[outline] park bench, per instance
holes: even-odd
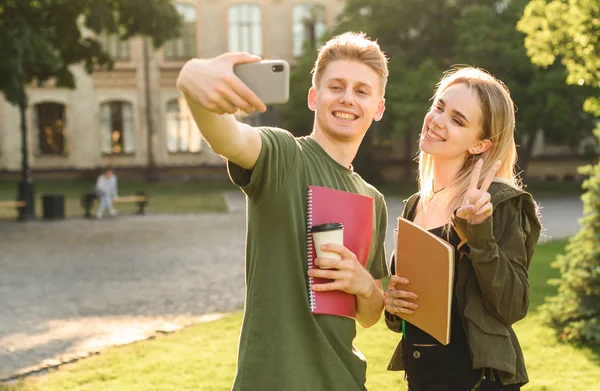
[[[20,200],[7,200],[5,201],[0,201],[0,208],[17,208],[15,209],[24,208],[26,205],[26,201]]]
[[[145,209],[149,201],[149,197],[148,197],[145,192],[138,191],[135,195],[118,197],[119,198],[114,199],[113,203],[135,203],[138,208],[137,214],[145,214]],[[97,196],[95,192],[91,192],[89,193],[85,193],[81,195],[81,205],[84,210],[84,217],[88,218],[92,217],[91,210],[96,202],[97,200]]]

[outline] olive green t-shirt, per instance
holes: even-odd
[[[246,303],[240,339],[237,369],[233,390],[270,391],[280,390],[341,391],[365,390],[366,372],[366,360],[352,344],[356,334],[356,323],[352,318],[324,315],[313,315],[309,307],[306,227],[307,193],[309,185],[323,186],[369,196],[374,199],[372,240],[367,267],[374,279],[381,279],[388,275],[385,259],[384,239],[387,226],[387,212],[383,196],[357,174],[333,160],[311,137],[296,138],[287,131],[271,128],[259,128],[263,148],[253,171],[248,171],[228,162],[230,179],[241,188],[247,196],[246,283]]]

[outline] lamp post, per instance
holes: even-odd
[[[21,126],[22,152],[22,156],[21,179],[18,184],[18,200],[27,202],[24,207],[19,208],[19,220],[25,221],[35,219],[35,207],[34,186],[28,159],[28,148],[27,125],[26,118],[27,98],[24,85],[21,85],[19,103]]]
[[[146,38],[143,38],[143,45],[144,79],[144,87],[146,110],[145,109],[147,129],[147,149],[148,157],[146,171],[146,176],[147,180],[155,180],[156,176],[155,167],[156,165],[154,153],[154,132],[151,94],[150,65],[149,44]]]

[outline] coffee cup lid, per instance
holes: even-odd
[[[325,224],[321,224],[313,226],[312,225],[311,232],[323,232],[336,230],[343,229],[343,224],[341,223],[323,223]]]

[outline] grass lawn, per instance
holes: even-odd
[[[122,347],[109,349],[101,354],[63,368],[41,378],[31,378],[14,385],[0,386],[0,391],[106,391],[229,390],[234,376],[237,344],[242,315],[238,312],[217,321],[196,325],[170,336],[162,336],[155,339]],[[557,276],[557,271],[549,267],[556,254],[564,249],[565,241],[555,241],[540,246],[531,267],[531,311],[528,317],[515,326],[524,350],[531,381],[524,389],[530,391],[591,391],[600,389],[600,348],[577,348],[556,342],[549,328],[541,324],[536,310],[545,296],[554,292],[554,288],[546,284],[547,278]],[[368,390],[406,390],[402,380],[403,372],[393,373],[386,370],[388,360],[398,340],[398,335],[391,332],[381,322],[369,330],[360,329],[355,343],[368,359]]]
[[[137,191],[146,191],[149,197],[149,203],[147,207],[147,213],[189,213],[225,211],[226,206],[220,193],[225,190],[236,190],[235,186],[227,182],[156,182],[122,181],[119,184],[119,194],[123,196],[132,195]],[[91,181],[79,180],[75,181],[40,181],[35,183],[36,201],[36,213],[39,218],[42,213],[41,195],[46,194],[57,193],[65,195],[65,212],[67,216],[83,216],[83,210],[80,204],[80,194],[93,191],[95,182]],[[17,193],[17,181],[0,181],[0,200],[14,200]],[[0,208],[0,219],[13,219],[17,217],[17,210],[10,208]],[[137,212],[137,206],[132,203],[114,205],[122,213],[133,213]]]

